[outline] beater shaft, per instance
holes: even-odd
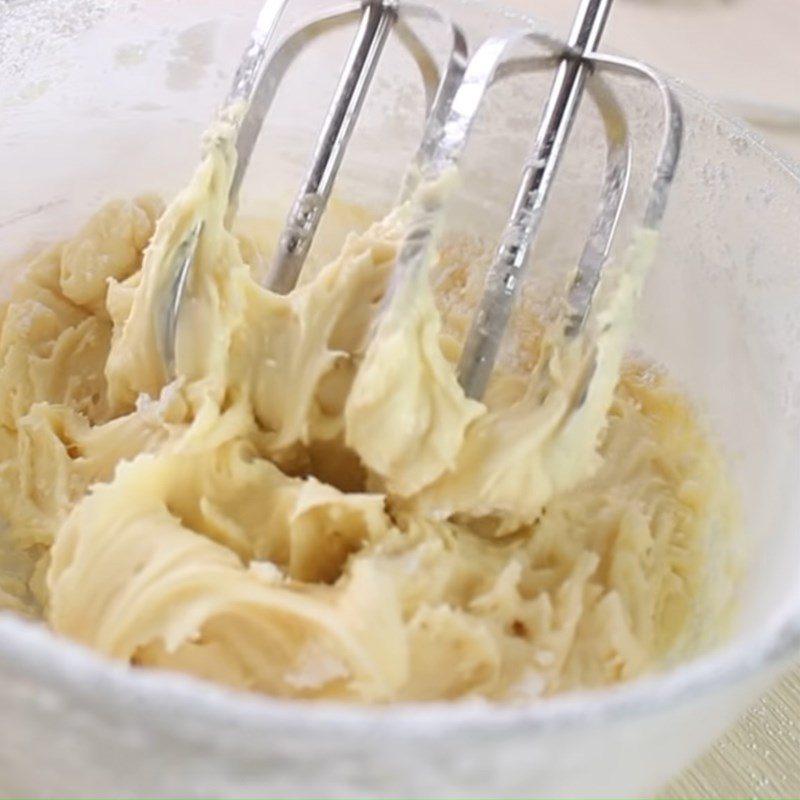
[[[295,286],[331,193],[336,176],[376,69],[380,57],[396,17],[396,3],[385,0],[364,0],[362,17],[326,118],[319,136],[311,165],[289,213],[273,259],[267,283],[274,292],[287,293]]]
[[[459,380],[468,397],[481,399],[488,383],[513,304],[539,228],[548,196],[579,106],[590,67],[581,59],[584,53],[595,48],[599,43],[613,0],[582,0],[573,24],[568,42],[569,50],[557,67],[532,152],[525,167],[510,218],[487,276],[483,297],[467,337],[458,367]]]

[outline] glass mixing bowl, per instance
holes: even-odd
[[[180,675],[138,671],[105,661],[38,626],[0,616],[0,790],[4,795],[145,796],[636,796],[653,792],[712,741],[764,689],[800,643],[800,275],[800,176],[765,146],[684,87],[675,85],[686,114],[686,142],[656,265],[648,281],[635,345],[666,365],[702,410],[727,456],[742,500],[750,556],[739,592],[736,627],[726,639],[694,659],[614,690],[569,694],[522,707],[468,702],[370,708],[282,701],[233,693]],[[225,91],[259,5],[258,0],[158,0],[18,0],[4,6],[0,20],[0,175],[0,262],[73,231],[103,199],[155,189],[169,195],[185,181],[197,159],[199,136]],[[300,175],[341,62],[346,36],[333,35],[303,57],[281,91],[244,186],[243,207],[247,213],[282,214]],[[338,193],[379,213],[389,207],[422,127],[419,79],[402,54],[390,47],[343,168]],[[467,156],[465,190],[448,224],[496,237],[509,205],[544,83],[520,77],[494,90]],[[596,120],[587,112],[564,164],[533,272],[543,277],[573,262],[599,186],[601,143]],[[619,85],[635,130],[637,169],[621,241],[640,202],[658,135],[654,106],[638,86]],[[472,46],[490,34],[526,20],[493,4],[462,0],[436,0],[464,26]],[[293,0],[287,24],[323,3]],[[4,269],[2,288],[14,281],[14,269]]]

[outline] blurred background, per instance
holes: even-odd
[[[604,39],[605,45],[641,59],[682,80],[718,102],[730,113],[744,118],[778,149],[800,161],[800,0],[616,0]],[[559,33],[567,31],[577,0],[504,0],[505,4],[534,14],[554,25]]]

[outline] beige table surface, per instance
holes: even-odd
[[[750,112],[759,122],[759,131],[776,147],[800,162],[800,0],[616,0],[605,41],[630,55],[640,58],[687,82],[727,106],[734,113]],[[719,743],[665,790],[665,796],[676,798],[800,798],[800,669],[799,665],[771,690]],[[575,0],[505,0],[506,4],[526,10],[565,29],[576,6]]]

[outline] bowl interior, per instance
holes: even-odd
[[[678,85],[686,119],[686,142],[664,227],[658,259],[647,284],[635,345],[668,368],[701,409],[728,459],[741,498],[750,557],[739,593],[736,629],[728,646],[800,615],[800,309],[795,299],[800,296],[800,179],[755,140]],[[5,117],[0,135],[0,161],[7,191],[0,193],[0,263],[75,229],[102,200],[154,190],[170,195],[186,180],[198,158],[200,135],[224,93],[260,3],[254,0],[230,4],[214,0],[163,0],[156,6],[76,3],[59,9],[65,24],[58,27],[19,4],[12,9],[0,61],[0,106]],[[351,32],[329,35],[303,55],[279,92],[243,189],[243,213],[282,216],[299,179],[320,124]],[[420,82],[407,55],[395,44],[387,52],[343,167],[337,196],[367,206],[377,215],[390,207],[422,129],[424,102]],[[448,225],[491,240],[501,230],[546,86],[545,78],[516,77],[493,90],[466,156],[462,192],[450,211]],[[591,218],[602,175],[603,140],[596,115],[586,109],[563,167],[532,267],[532,282],[545,284],[574,262]],[[619,242],[640,214],[660,134],[655,99],[637,85],[621,82],[616,86],[630,114],[637,168]],[[512,23],[505,12],[455,0],[439,0],[463,25],[472,46]],[[293,4],[284,29],[324,4],[307,0]],[[439,30],[423,26],[418,33],[440,51],[447,38]],[[14,280],[13,269],[1,272],[4,289]],[[331,230],[323,249],[335,247],[336,235]]]

